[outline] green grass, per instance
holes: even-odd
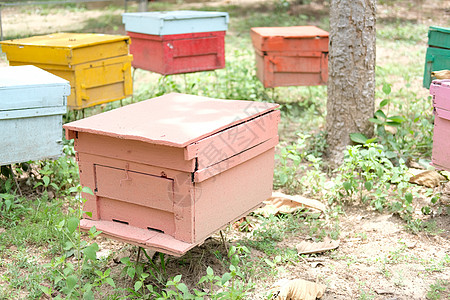
[[[448,280],[440,279],[430,286],[430,288],[426,295],[427,299],[431,300],[446,299],[450,296],[450,283]]]
[[[43,283],[48,272],[43,267],[41,261],[37,261],[42,257],[37,256],[29,251],[31,245],[27,245],[24,247],[20,247],[16,252],[8,251],[4,251],[1,256],[9,259],[6,260],[2,258],[0,261],[0,266],[6,270],[2,275],[1,280],[7,283],[7,286],[3,285],[0,290],[0,299],[10,299],[16,293],[16,299],[38,299],[42,296],[42,292],[40,288],[41,283]]]

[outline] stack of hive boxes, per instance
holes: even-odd
[[[218,69],[225,67],[224,39],[228,24],[228,14],[221,12],[187,11],[170,11],[162,12],[123,13],[123,21],[126,30],[132,41],[129,51],[134,55],[133,66],[142,69],[165,75],[185,73]]]

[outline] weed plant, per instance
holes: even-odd
[[[430,289],[427,293],[426,295],[427,299],[432,300],[444,299],[450,295],[450,283],[448,280],[442,279],[438,279],[434,284],[430,285]]]
[[[245,299],[252,286],[251,280],[249,281],[241,266],[242,262],[250,252],[245,246],[236,245],[229,248],[228,255],[229,260],[228,269],[229,271],[220,276],[216,275],[211,267],[206,267],[206,274],[202,276],[197,285],[198,288],[189,289],[182,281],[182,275],[177,275],[172,278],[166,279],[165,270],[164,256],[161,254],[161,264],[158,268],[152,261],[152,258],[148,257],[150,266],[147,273],[142,264],[137,264],[130,261],[128,257],[123,258],[121,261],[124,266],[123,272],[127,277],[134,282],[133,287],[128,289],[130,299],[208,299]],[[148,279],[156,280],[157,285],[147,284]]]

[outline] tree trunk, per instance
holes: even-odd
[[[348,134],[359,131],[369,137],[373,134],[373,125],[368,120],[374,113],[375,76],[376,6],[376,0],[330,0],[330,29],[329,66],[328,93],[326,127],[328,133],[327,137],[328,149],[327,153],[330,164],[334,167],[340,164],[344,156],[343,152],[351,142]]]
[[[138,9],[139,12],[146,12],[147,10],[147,0],[139,0]]]

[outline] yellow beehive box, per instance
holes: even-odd
[[[2,51],[6,54],[10,66],[25,65],[34,65],[66,80],[70,81],[72,91],[67,100],[69,109],[80,109],[121,99],[132,95],[131,65],[132,57],[129,53],[130,38],[126,36],[80,33],[56,33],[52,34],[0,42]]]

